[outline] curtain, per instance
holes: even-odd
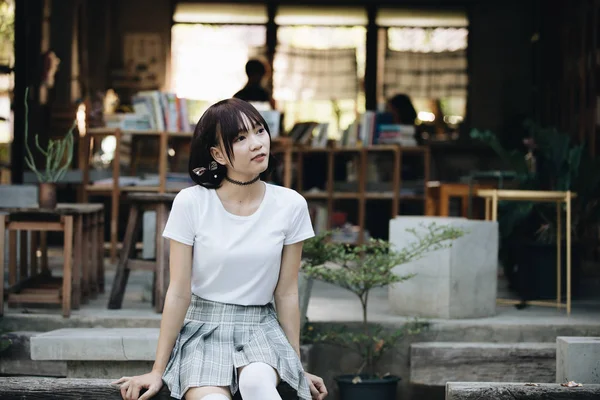
[[[385,97],[389,98],[398,93],[404,93],[415,98],[444,98],[453,97],[466,98],[468,81],[466,50],[431,52],[399,51],[387,50],[385,59],[384,92]]]
[[[359,88],[357,73],[357,53],[356,48],[334,49],[309,49],[286,46],[278,46],[275,56],[274,65],[274,96],[276,100],[289,101],[314,100],[335,100],[356,99]]]

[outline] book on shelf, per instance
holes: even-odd
[[[151,91],[141,91],[132,96],[131,100],[134,113],[130,113],[141,118],[143,116],[149,119],[149,130],[176,132],[187,132],[191,130],[186,99],[177,97],[174,93],[153,90]]]

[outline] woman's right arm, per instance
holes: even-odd
[[[132,377],[124,377],[112,383],[120,385],[122,397],[126,400],[137,400],[141,389],[148,389],[138,400],[148,400],[162,388],[162,376],[165,370],[177,337],[182,326],[191,298],[192,246],[170,239],[170,280],[165,299],[161,322],[155,361],[151,372],[144,375]]]
[[[192,246],[172,240],[170,242],[170,280],[165,299],[155,360],[152,371],[163,374],[164,372],[177,337],[183,323],[191,298]]]

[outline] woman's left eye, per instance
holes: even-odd
[[[266,132],[266,129],[264,128],[262,128],[258,130],[258,133],[261,134]]]

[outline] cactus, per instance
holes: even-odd
[[[34,159],[28,143],[28,97],[29,87],[25,91],[25,143],[26,153],[25,162],[36,175],[40,182],[58,182],[63,178],[72,161],[74,141],[73,131],[76,126],[76,119],[64,138],[55,140],[50,139],[46,149],[42,148],[39,143],[39,135],[35,135],[35,142],[37,149],[45,156],[45,169],[41,171],[36,168]],[[66,161],[62,162],[66,153],[67,157]]]

